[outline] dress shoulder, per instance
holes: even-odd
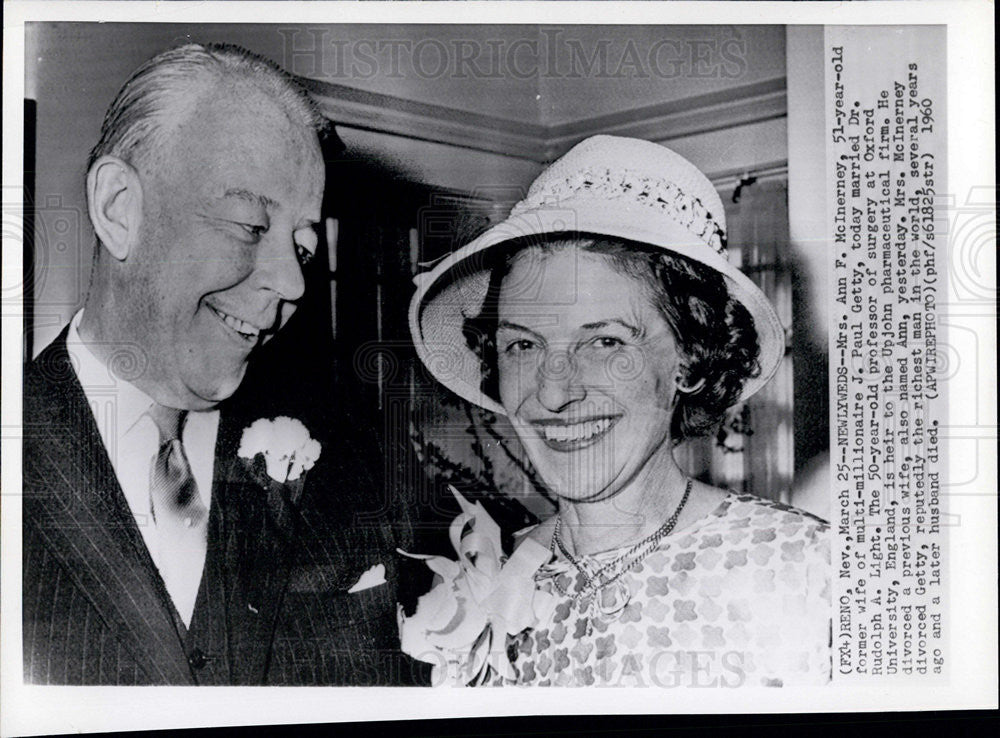
[[[749,514],[758,516],[771,515],[778,515],[783,516],[783,522],[793,522],[800,521],[804,523],[824,526],[828,527],[828,522],[817,516],[802,509],[773,500],[762,498],[754,495],[732,493],[723,504],[722,514],[729,515]]]
[[[794,527],[801,527],[814,533],[825,533],[829,528],[828,522],[811,513],[783,503],[747,494],[737,494],[733,493],[709,516],[715,518],[714,523],[735,527],[756,527],[773,525],[788,530]]]
[[[733,493],[693,532],[693,539],[685,542],[694,543],[694,539],[715,539],[748,543],[752,546],[759,544],[777,547],[788,560],[812,562],[829,562],[830,555],[829,524],[813,514],[785,504],[751,495]]]

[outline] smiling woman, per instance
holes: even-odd
[[[554,493],[592,502],[615,494],[617,486],[627,482],[653,451],[711,431],[739,396],[746,379],[758,373],[756,332],[748,312],[728,295],[722,278],[694,261],[646,248],[642,244],[606,238],[554,238],[539,245],[522,238],[493,251],[499,262],[491,269],[490,285],[480,315],[465,322],[466,341],[482,360],[482,392],[515,409],[510,418],[527,446],[542,444],[531,457]],[[566,453],[601,446],[630,449],[614,459],[594,448],[591,462],[580,466]],[[525,289],[533,280],[546,305],[542,314],[534,289]],[[545,455],[544,447],[559,453]]]
[[[537,474],[558,502],[558,514],[523,534],[509,559],[499,553],[483,508],[466,505],[452,533],[460,564],[431,563],[442,580],[401,624],[405,651],[432,664],[441,683],[547,685],[632,684],[723,686],[823,683],[830,675],[829,554],[825,522],[786,506],[695,482],[675,463],[674,447],[683,440],[712,432],[728,408],[756,392],[773,376],[784,350],[783,330],[765,295],[726,260],[724,214],[718,196],[706,178],[688,162],[658,144],[599,135],[580,144],[540,176],[509,217],[421,278],[411,306],[411,327],[419,355],[440,382],[471,402],[508,417]]]

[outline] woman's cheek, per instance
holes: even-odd
[[[497,365],[499,390],[501,403],[510,415],[520,406],[524,393],[524,387],[525,379],[520,365],[508,357],[501,355],[498,359]]]

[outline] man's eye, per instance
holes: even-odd
[[[261,237],[267,232],[268,228],[266,225],[260,225],[244,223],[239,223],[240,227],[255,239],[259,239]]]

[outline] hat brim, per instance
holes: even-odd
[[[481,391],[482,374],[479,357],[468,347],[462,330],[465,321],[481,312],[489,283],[488,261],[484,257],[488,250],[518,238],[568,232],[614,237],[659,247],[710,267],[723,276],[732,297],[744,305],[753,319],[758,336],[760,372],[746,381],[739,402],[749,398],[768,382],[776,372],[785,350],[785,332],[773,307],[760,289],[744,274],[684,227],[658,219],[652,224],[644,205],[626,203],[619,199],[595,198],[578,198],[559,207],[524,211],[491,228],[470,243],[446,257],[430,271],[416,276],[417,289],[411,301],[409,315],[410,328],[418,356],[434,377],[446,387],[464,399],[488,410],[505,415],[504,409],[498,402]]]

